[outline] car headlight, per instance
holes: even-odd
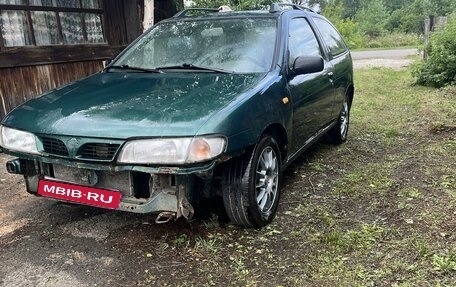
[[[0,126],[0,146],[8,150],[21,152],[35,154],[39,153],[37,149],[36,144],[35,136],[31,133],[26,132],[10,128],[4,126]]]
[[[118,158],[118,162],[123,163],[146,164],[182,164],[200,162],[206,161],[214,158],[224,152],[227,140],[223,137],[188,137],[186,138],[169,138],[133,140],[126,143],[123,147]]]

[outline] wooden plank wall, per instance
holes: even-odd
[[[160,0],[156,0],[154,1],[155,5],[154,17],[155,23],[167,18],[171,17],[176,14],[179,10],[183,8],[183,1],[180,0],[178,1]]]
[[[22,47],[0,52],[0,119],[15,107],[29,99],[33,98],[47,91],[94,73],[100,71],[103,67],[101,59],[111,58],[142,33],[143,0],[106,0],[101,2],[104,11],[103,18],[103,23],[106,39],[109,44],[104,47],[99,46],[93,47],[85,45],[54,47]],[[182,0],[175,1],[165,0],[155,0],[155,16],[157,21],[170,17],[177,12],[176,3],[179,2],[182,7]],[[23,63],[25,58],[29,59],[27,63]]]
[[[122,51],[126,46],[91,45],[84,44],[83,45],[63,46],[56,45],[52,46],[41,46],[33,47],[27,46],[10,48],[7,50],[0,52],[0,68],[13,68],[21,66],[46,65],[46,64],[88,61],[112,59]]]
[[[104,29],[107,41],[110,46],[121,46],[127,44],[126,25],[125,13],[124,11],[123,0],[109,0],[107,1],[103,1],[103,8],[104,12],[103,17],[103,21]]]
[[[127,44],[133,42],[138,36],[142,34],[143,30],[142,20],[143,18],[143,10],[144,0],[132,0],[128,1],[123,1],[124,7],[123,6],[125,17],[126,34]]]
[[[21,67],[0,69],[0,99],[1,101],[0,118],[2,118],[15,107],[29,99],[33,98],[47,91],[97,72],[103,68],[103,61],[87,61],[83,62],[66,63]]]

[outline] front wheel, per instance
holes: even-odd
[[[341,113],[340,111],[339,117],[335,126],[330,129],[332,130],[329,130],[327,135],[330,142],[336,144],[340,144],[346,141],[348,132],[350,116],[350,104],[348,96],[346,96],[342,106]]]
[[[279,147],[276,141],[270,136],[265,136],[258,142],[251,156],[235,158],[225,169],[223,175],[222,188],[224,205],[227,213],[232,222],[243,227],[260,227],[270,223],[275,216],[280,195],[280,190],[282,167],[282,161]]]

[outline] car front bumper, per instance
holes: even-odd
[[[164,167],[104,164],[89,162],[72,161],[51,157],[32,156],[28,158],[18,158],[7,162],[7,171],[14,174],[21,174],[25,177],[27,192],[37,195],[39,180],[44,179],[55,180],[92,187],[109,189],[118,191],[122,193],[122,198],[118,210],[138,213],[158,213],[157,222],[166,222],[174,218],[184,217],[190,219],[194,212],[192,203],[201,196],[201,182],[208,182],[212,175],[216,162],[205,163],[201,165],[184,167]]]

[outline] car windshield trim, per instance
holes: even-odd
[[[158,70],[160,70],[158,71],[170,69],[181,70],[196,70],[212,72],[228,74],[232,74],[235,72],[233,71],[232,71],[216,68],[201,66],[188,63],[184,63],[180,65],[176,65],[157,67],[153,69]]]
[[[160,69],[146,68],[140,67],[130,66],[126,64],[122,64],[124,65],[112,65],[105,68],[105,72],[111,69],[113,69],[130,70],[143,72],[150,73],[163,73],[163,71],[158,70]]]

